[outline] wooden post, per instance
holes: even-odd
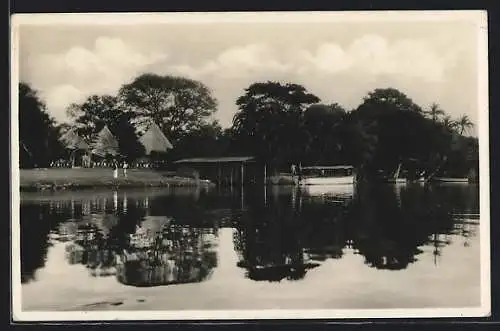
[[[244,164],[242,161],[241,166],[241,184],[243,187],[244,181]]]
[[[264,205],[267,206],[267,185],[264,185]]]
[[[267,167],[265,163],[264,165],[264,185],[268,184],[267,183]]]
[[[243,185],[241,188],[241,197],[240,195],[241,199],[241,208],[243,211],[244,207],[244,194]]]

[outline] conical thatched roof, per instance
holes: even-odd
[[[86,150],[90,148],[90,146],[85,142],[83,138],[78,135],[73,129],[71,129],[63,135],[60,139],[66,148],[71,149],[75,149]]]
[[[92,153],[101,156],[112,155],[114,156],[118,154],[118,150],[119,146],[118,141],[114,136],[106,125],[98,134],[96,139],[93,145]]]
[[[173,146],[163,133],[156,123],[153,123],[148,129],[145,134],[140,137],[139,142],[144,146],[146,154],[150,154],[152,152],[165,152],[168,150],[173,148]]]

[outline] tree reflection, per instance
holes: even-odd
[[[172,219],[165,217],[157,217],[147,216],[130,231],[130,224],[126,224],[109,221],[114,215],[93,215],[89,222],[81,221],[75,226],[77,230],[71,244],[67,246],[67,259],[70,264],[84,264],[89,270],[90,276],[107,276],[116,275],[117,280],[122,284],[136,286],[153,286],[192,282],[199,282],[207,278],[217,263],[216,254],[213,250],[215,233],[209,229],[190,228],[175,224]]]
[[[403,269],[417,260],[417,256],[422,253],[421,246],[432,244],[434,248],[434,255],[439,256],[442,247],[450,243],[438,239],[438,234],[451,234],[455,220],[450,215],[452,209],[446,196],[437,193],[428,187],[423,188],[418,186],[399,187],[396,191],[390,186],[374,186],[369,185],[360,187],[357,200],[355,199],[349,213],[349,218],[352,225],[351,229],[354,246],[364,258],[367,264],[378,269],[398,270]]]
[[[65,223],[63,227],[76,229],[72,242],[66,246],[66,258],[70,264],[82,264],[87,267],[91,276],[95,277],[110,276],[115,274],[115,256],[114,252],[108,243],[109,236],[108,231],[100,220],[114,217],[114,215],[92,215],[96,218],[89,219],[75,224],[71,222]],[[114,223],[107,223],[110,225]]]
[[[44,267],[48,249],[53,245],[54,241],[60,241],[67,240],[58,234],[56,229],[60,223],[72,217],[71,201],[60,202],[46,201],[31,201],[20,205],[20,239],[21,271],[21,282],[26,283],[35,280],[36,271]]]
[[[253,280],[277,281],[302,279],[309,271],[329,259],[336,260],[353,253],[362,255],[367,266],[378,269],[401,270],[418,260],[423,251],[431,251],[438,266],[446,257],[443,248],[459,238],[466,247],[471,244],[469,238],[475,236],[479,222],[478,187],[470,186],[408,185],[396,187],[389,185],[373,185],[361,182],[353,194],[313,193],[292,188],[246,189],[244,195],[237,189],[224,191],[170,194],[131,194],[109,192],[101,194],[42,199],[35,203],[23,203],[21,207],[21,277],[23,283],[33,280],[37,269],[43,268],[48,250],[54,241],[64,243],[68,263],[85,265],[91,277],[115,276],[119,283],[134,286],[154,286],[203,281],[209,277],[217,264],[215,245],[219,227],[235,228],[233,241],[239,260],[236,266],[246,269],[247,277]]]
[[[308,232],[298,209],[293,206],[297,201],[297,196],[285,194],[281,195],[274,189],[272,196],[266,199],[265,204],[252,204],[253,200],[249,201],[250,207],[241,219],[234,237],[235,248],[240,259],[238,266],[246,269],[248,278],[255,280],[279,281],[283,279],[294,280],[302,279],[309,269],[319,266],[317,262],[309,258],[305,246],[311,242],[309,235],[315,235]],[[328,250],[322,245],[320,250],[315,251],[317,255],[328,254]]]
[[[21,268],[21,282],[26,283],[34,280],[36,270],[44,266],[48,248],[50,244],[48,240],[51,224],[51,210],[45,206],[33,204],[21,206],[20,213],[21,218],[20,231],[21,236],[20,240]]]
[[[161,219],[161,225],[156,227],[138,227],[135,233],[130,235],[129,245],[120,252],[117,267],[117,280],[123,284],[137,286],[153,286],[203,281],[208,278],[217,264],[216,254],[213,250],[214,244],[214,232],[209,229],[191,228],[178,225],[165,218]]]
[[[81,264],[85,266],[92,277],[116,276],[117,280],[125,285],[140,286],[153,286],[202,281],[208,278],[218,262],[214,248],[218,230],[203,220],[203,206],[199,208],[191,208],[191,215],[196,217],[190,217],[188,201],[180,208],[173,208],[173,214],[178,215],[181,221],[170,217],[150,215],[156,212],[162,201],[148,197],[129,199],[126,194],[120,195],[115,191],[111,194],[97,195],[78,199],[71,196],[61,196],[59,200],[43,200],[38,204],[26,204],[22,206],[22,252],[22,276],[23,282],[33,279],[36,269],[43,267],[46,254],[51,242],[65,243],[65,255],[69,264]],[[185,197],[192,202],[193,195],[186,194]],[[182,218],[192,220],[187,224],[182,223]],[[194,195],[197,200],[200,195]]]
[[[279,193],[278,189],[272,191],[270,197],[265,191],[266,196],[262,204],[250,203],[250,208],[243,216],[234,237],[235,246],[240,260],[238,266],[247,269],[247,277],[256,280],[278,281],[284,279],[301,279],[308,269],[328,259],[341,259],[348,249],[363,256],[367,265],[376,269],[401,270],[418,260],[424,246],[432,246],[436,260],[442,253],[442,248],[451,243],[448,234],[459,234],[466,239],[467,233],[466,226],[457,226],[461,221],[452,215],[455,210],[470,210],[474,194],[473,189],[465,190],[460,195],[459,190],[450,190],[451,197],[444,188],[415,185],[394,186],[388,185],[373,185],[361,183],[354,195],[348,197],[344,194],[328,194],[310,195],[301,191]]]

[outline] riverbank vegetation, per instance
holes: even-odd
[[[416,104],[409,96],[394,88],[375,89],[367,94],[357,108],[347,109],[336,103],[326,105],[316,96],[298,83],[258,82],[251,84],[235,102],[236,110],[231,127],[223,128],[213,117],[217,110],[217,101],[211,94],[210,89],[201,82],[181,77],[143,74],[123,85],[116,95],[92,95],[82,102],[68,105],[69,123],[57,124],[48,114],[47,108],[35,90],[25,83],[19,84],[20,168],[47,167],[55,160],[67,158],[70,152],[61,141],[60,136],[71,129],[89,143],[95,140],[98,133],[107,126],[119,142],[118,154],[130,162],[144,156],[144,149],[138,139],[150,123],[156,123],[172,143],[173,149],[161,157],[168,161],[189,157],[206,157],[243,155],[254,156],[261,162],[267,164],[270,176],[289,171],[291,164],[316,165],[350,164],[356,167],[361,177],[391,176],[401,164],[406,178],[435,175],[478,178],[479,170],[478,139],[468,135],[474,125],[466,115],[453,119],[437,104],[426,106]]]
[[[45,169],[20,169],[20,191],[44,191],[84,189],[103,188],[114,188],[112,189],[125,188],[162,187],[178,187],[208,185],[214,185],[208,182],[201,182],[197,179],[184,176],[179,176],[175,173],[167,172],[155,171],[147,169],[128,169],[125,177],[122,171],[117,178],[113,178],[112,169],[100,168],[63,168]]]

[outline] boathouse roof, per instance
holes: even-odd
[[[255,158],[250,156],[241,156],[237,157],[210,157],[188,158],[175,161],[174,163],[180,164],[181,163],[231,163],[235,162],[236,163],[240,163],[251,162],[255,160]]]
[[[321,170],[322,169],[327,170],[346,169],[353,169],[354,167],[350,165],[339,165],[335,166],[305,166],[301,168],[304,169],[317,169]]]

